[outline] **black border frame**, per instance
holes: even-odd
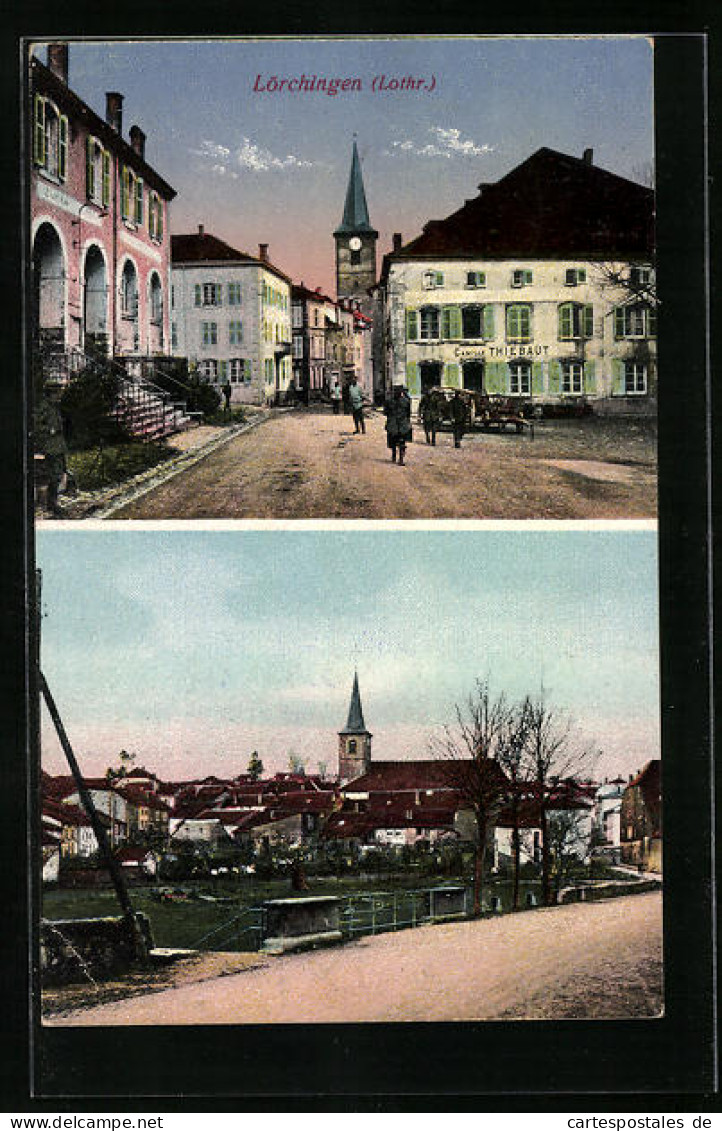
[[[27,872],[3,868],[5,902],[20,928],[2,933],[6,1045],[1,1072],[7,1104],[23,1111],[129,1110],[154,1107],[168,1112],[199,1109],[424,1111],[437,1110],[526,1110],[538,1099],[547,1108],[597,1110],[687,1110],[713,1105],[717,1087],[713,1004],[712,805],[710,635],[711,394],[708,351],[707,50],[703,8],[678,10],[669,1],[648,23],[657,32],[655,69],[657,134],[660,316],[660,565],[665,833],[666,1012],[663,1019],[622,1022],[542,1022],[426,1025],[189,1027],[178,1029],[45,1029],[31,1042],[28,1006]],[[25,846],[31,778],[26,774],[27,719],[18,705],[27,701],[25,585],[33,567],[32,528],[23,474],[25,425],[21,365],[0,388],[5,461],[21,475],[3,478],[0,495],[8,522],[9,608],[3,623],[8,666],[2,692],[10,766],[6,767],[3,821],[14,845]],[[453,28],[441,28],[410,5],[390,10],[375,2],[364,12],[363,27],[338,29],[339,17],[329,4],[316,9],[315,34],[417,34],[421,23],[426,34],[521,34],[508,26],[466,29],[458,14]],[[183,7],[173,34],[309,34],[303,7],[276,11],[273,30],[264,17],[245,13],[232,33],[224,5],[209,4],[200,18]],[[19,38],[70,35],[68,14],[40,12],[28,6],[10,44],[11,67],[3,68],[3,105],[18,109]],[[559,34],[641,32],[639,12],[627,12],[613,28],[579,28],[579,14],[566,2],[550,14]],[[17,140],[6,115],[3,183],[12,190],[17,180]],[[7,291],[18,307],[17,325],[3,328],[3,339],[20,325],[17,277],[24,241],[14,236]],[[136,12],[145,36],[167,34],[167,14],[160,7]],[[97,11],[84,14],[78,34],[117,37]],[[12,857],[17,869],[31,864],[26,849]],[[528,24],[527,34],[554,32]]]

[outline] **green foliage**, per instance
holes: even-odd
[[[67,422],[69,448],[74,450],[116,443],[128,438],[128,433],[118,421],[113,418],[112,413],[117,403],[120,386],[120,379],[116,371],[108,365],[97,362],[85,366],[69,383],[64,390],[60,403],[61,412]]]
[[[91,491],[100,489],[110,484],[119,483],[167,460],[176,454],[176,450],[161,442],[150,442],[130,441],[117,446],[104,447],[100,452],[97,447],[84,450],[71,451],[68,460],[68,465],[80,491]]]
[[[173,400],[185,402],[188,412],[201,412],[206,420],[219,410],[222,395],[205,379],[200,377],[197,372],[189,367],[187,359],[177,357],[160,360],[156,365],[153,376],[154,383],[170,395]]]
[[[258,754],[258,752],[254,750],[250,756],[246,772],[249,777],[254,781],[258,780],[262,777],[264,770],[264,765]]]

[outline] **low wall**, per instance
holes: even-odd
[[[462,886],[432,889],[424,893],[425,909],[426,915],[434,920],[452,917],[463,917],[467,914],[466,889]]]
[[[267,901],[263,904],[264,920],[262,950],[267,953],[280,953],[291,950],[341,941],[340,918],[340,903],[337,896],[312,896],[293,899]]]
[[[564,904],[581,901],[595,901],[608,898],[657,890],[662,886],[660,880],[650,879],[651,880],[607,881],[592,885],[586,885],[562,888],[558,894],[557,903]]]
[[[90,975],[94,977],[127,969],[138,959],[136,938],[132,926],[125,917],[105,917],[88,919],[40,920],[40,956],[43,981],[50,982],[84,981]],[[153,944],[149,920],[142,912],[135,915],[149,949]]]

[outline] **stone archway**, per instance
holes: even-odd
[[[101,250],[95,245],[91,245],[87,251],[84,267],[84,341],[86,351],[106,355],[108,351],[108,289],[106,265]]]
[[[63,249],[58,233],[51,223],[45,222],[39,226],[34,240],[32,257],[33,301],[33,336],[37,346],[44,352],[57,353],[65,348],[66,273]]]

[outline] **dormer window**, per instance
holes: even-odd
[[[651,282],[651,269],[647,267],[630,267],[630,283],[632,287],[642,287],[649,286]]]

